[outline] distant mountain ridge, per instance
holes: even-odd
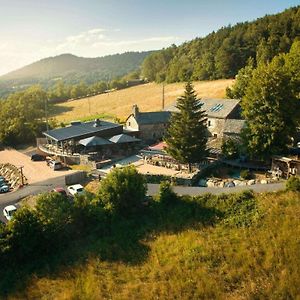
[[[0,88],[5,89],[9,89],[13,87],[24,86],[39,83],[46,87],[52,85],[53,81],[60,79],[67,83],[73,84],[82,81],[84,81],[89,84],[101,80],[110,80],[117,77],[126,75],[130,72],[137,70],[141,65],[146,56],[153,52],[151,51],[147,51],[143,52],[126,52],[122,54],[107,55],[107,56],[92,58],[79,57],[71,54],[63,54],[53,57],[45,58],[2,76],[0,76]]]

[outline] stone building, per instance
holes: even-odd
[[[135,136],[147,142],[151,142],[161,140],[165,133],[169,123],[170,115],[171,117],[171,112],[167,111],[149,112],[140,112],[138,106],[134,104],[132,114],[128,117],[126,121],[125,130]]]
[[[241,114],[240,100],[236,99],[201,99],[202,106],[202,110],[206,111],[207,117],[208,136],[212,138],[224,138],[225,136],[238,135],[243,127],[245,121],[242,119]],[[177,111],[176,104],[175,103],[167,108],[166,107],[166,111]]]

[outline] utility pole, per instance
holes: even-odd
[[[45,112],[46,126],[46,130],[49,131],[48,118],[48,98],[45,98],[44,105],[45,103]]]
[[[88,102],[89,112],[89,116],[91,116],[91,112],[90,99],[90,95],[88,95]]]
[[[163,81],[162,92],[162,110],[164,110],[165,106],[165,85]]]

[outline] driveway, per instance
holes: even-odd
[[[31,184],[43,181],[49,179],[70,174],[75,171],[69,170],[59,170],[55,171],[49,167],[47,165],[45,161],[37,161],[35,162],[31,161],[30,156],[13,149],[6,150],[0,151],[0,163],[10,163],[14,166],[19,167],[23,166],[23,172],[28,181],[28,184]]]

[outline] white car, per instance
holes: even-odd
[[[67,188],[67,189],[70,195],[71,194],[72,196],[79,195],[80,195],[84,193],[84,189],[82,185],[80,184],[74,184],[76,185],[72,185]]]
[[[6,219],[9,221],[12,219],[14,213],[16,212],[17,208],[13,205],[8,205],[10,206],[6,206],[3,210],[3,213]]]

